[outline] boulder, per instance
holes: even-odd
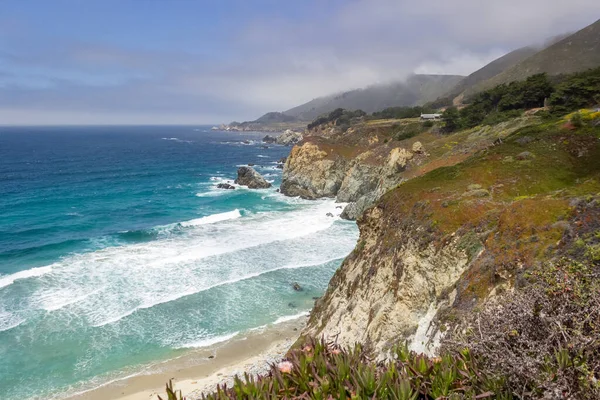
[[[388,168],[390,172],[395,173],[403,171],[406,167],[407,163],[413,158],[413,153],[403,148],[394,148],[390,153],[387,164]]]
[[[334,215],[333,214],[329,212],[329,213],[326,214],[327,217],[334,217]]]
[[[273,136],[267,135],[262,139],[263,142],[271,144],[277,142],[277,138]]]
[[[302,133],[296,132],[288,129],[284,133],[277,137],[277,139],[276,143],[282,145],[290,146],[295,144],[302,140],[303,136]]]
[[[287,161],[287,157],[283,157],[281,158],[276,162],[279,164],[283,164]]]
[[[225,189],[230,190],[235,189],[235,186],[231,185],[227,183],[219,183],[217,186],[217,188],[221,189]]]
[[[303,288],[296,282],[295,282],[292,284],[292,288],[296,291],[303,291]]]
[[[265,180],[260,174],[251,167],[240,167],[238,170],[238,174],[237,178],[234,183],[246,186],[251,189],[257,189],[270,188],[272,185]]]
[[[412,151],[413,153],[422,154],[425,152],[424,148],[421,142],[417,141],[412,146]]]

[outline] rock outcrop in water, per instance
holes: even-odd
[[[259,189],[270,188],[272,185],[263,178],[254,168],[250,167],[240,167],[237,172],[238,175],[234,183],[241,185],[246,186],[251,189]]]

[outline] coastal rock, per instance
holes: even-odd
[[[319,148],[319,146],[311,142],[306,142],[300,145],[294,146],[285,164],[281,188],[282,193],[289,196],[298,196],[308,199],[314,199],[324,197],[335,197],[342,183],[345,173],[345,160],[338,157],[330,158],[327,153]]]
[[[351,167],[347,171],[341,185],[337,195],[337,200],[341,202],[353,202],[357,201],[363,196],[376,190],[380,180],[379,174],[381,169],[380,167],[365,163],[360,160],[355,160],[351,163]]]
[[[303,137],[302,133],[296,132],[288,129],[283,133],[279,136],[277,137],[276,142],[276,143],[281,145],[290,146],[295,144],[301,141]]]
[[[295,282],[292,284],[292,288],[296,291],[303,291],[303,288],[298,284],[300,283]]]
[[[273,136],[269,135],[267,135],[261,140],[265,143],[267,143],[272,144],[277,142],[277,138]]]
[[[341,346],[350,346],[357,342],[374,344],[375,353],[382,354],[393,344],[408,339],[410,348],[421,353],[431,350],[427,345],[432,338],[430,325],[439,309],[453,302],[454,293],[452,289],[468,266],[469,258],[456,239],[439,248],[414,234],[422,228],[417,224],[390,224],[381,208],[375,207],[365,213],[358,222],[361,233],[355,253],[347,258],[332,279],[325,295],[317,301],[303,334],[318,337],[324,336],[326,340],[335,338]],[[385,244],[390,238],[393,234],[394,248],[388,248]]]
[[[412,159],[414,155],[409,151],[403,148],[395,148],[390,152],[387,163],[388,168],[391,173],[395,173],[403,171],[406,167],[407,163]]]
[[[412,151],[413,153],[422,154],[425,152],[424,148],[421,142],[417,141],[412,146]]]
[[[370,207],[374,204],[378,197],[377,192],[372,192],[361,197],[355,202],[351,202],[345,207],[340,216],[342,219],[351,220],[356,220],[360,216]]]
[[[238,170],[238,174],[237,178],[234,183],[246,186],[251,189],[257,189],[270,188],[272,185],[268,182],[256,171],[251,167],[240,167]]]
[[[217,186],[217,188],[222,189],[232,190],[236,187],[227,183],[219,183]]]

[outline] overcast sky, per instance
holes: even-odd
[[[576,31],[600,18],[600,0],[429,0],[425,1],[385,0],[205,0],[0,0],[0,124],[186,124],[215,123],[254,119],[268,111],[282,111],[322,95],[402,78],[411,73],[468,74],[508,51],[566,32]]]

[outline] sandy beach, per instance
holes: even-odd
[[[267,371],[269,363],[280,361],[298,337],[307,320],[306,315],[300,318],[251,331],[245,334],[240,334],[230,340],[207,347],[196,349],[178,358],[153,365],[144,369],[140,374],[110,383],[100,387],[68,398],[70,400],[158,400],[157,394],[166,399],[165,384],[169,379],[173,379],[174,386],[189,400],[200,398],[202,392],[214,389],[217,384],[231,383],[236,374],[241,375],[245,372],[256,375]]]

